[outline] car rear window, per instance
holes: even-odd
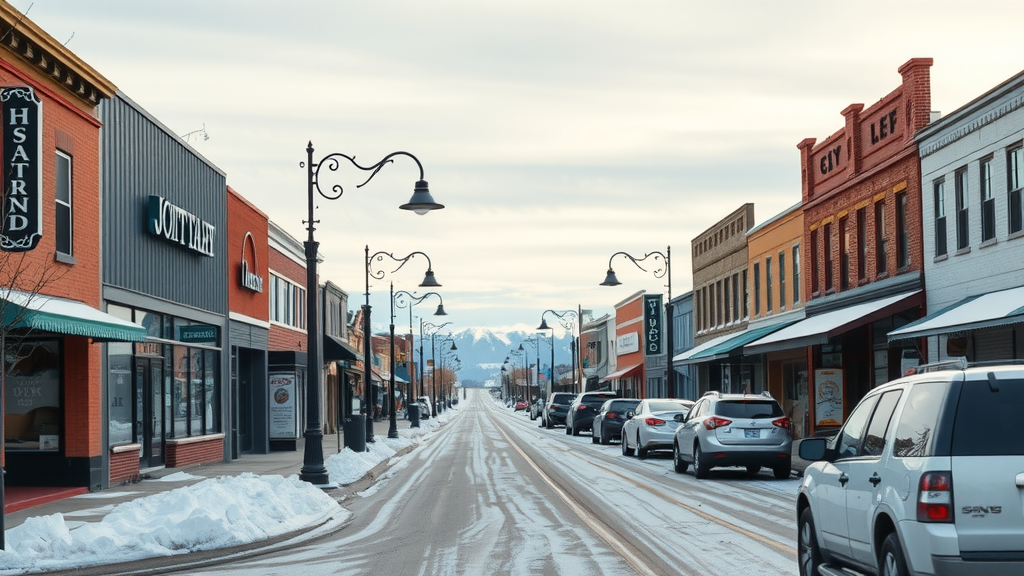
[[[933,456],[935,452],[935,430],[942,404],[947,394],[949,386],[947,382],[926,382],[913,385],[901,414],[893,442],[893,455],[897,457],[920,457]]]
[[[572,394],[557,394],[552,398],[552,403],[557,404],[571,404],[575,396]]]
[[[1024,436],[1021,432],[1020,423],[1024,408],[1024,380],[1016,379],[995,380],[994,388],[987,380],[969,380],[963,383],[953,429],[952,456],[969,456],[1024,455]]]
[[[582,404],[592,407],[599,408],[609,399],[614,397],[614,395],[587,395],[582,398],[581,401]]]
[[[724,400],[718,402],[715,411],[717,415],[725,417],[738,418],[759,418],[780,417],[785,415],[779,403],[769,400]]]
[[[635,409],[640,402],[636,400],[632,401],[628,400],[623,400],[621,401],[614,401],[610,403],[609,407],[609,411],[627,411]]]
[[[683,412],[689,409],[689,407],[681,403],[664,401],[662,402],[649,402],[648,405],[651,412]]]

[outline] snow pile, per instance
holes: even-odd
[[[84,523],[73,528],[66,523],[62,514],[31,518],[6,533],[6,550],[0,551],[0,565],[5,573],[22,573],[26,571],[45,571],[121,562],[241,545],[265,539],[321,523],[345,511],[331,497],[321,490],[293,476],[260,476],[244,473],[237,477],[226,476],[119,504],[100,522]]]

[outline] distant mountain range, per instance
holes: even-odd
[[[539,351],[541,370],[547,371],[551,362],[550,332],[541,333],[520,331],[501,332],[483,328],[468,328],[454,331],[452,337],[457,348],[456,352],[461,362],[461,369],[458,373],[459,382],[466,381],[466,386],[500,386],[501,367],[506,357],[522,344],[531,365],[536,364]],[[555,336],[555,366],[571,366],[571,336],[567,332],[560,337]],[[426,361],[430,358],[430,339],[424,341],[424,355]],[[521,368],[523,361],[518,355],[516,361]]]

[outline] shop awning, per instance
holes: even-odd
[[[617,371],[610,374],[602,378],[599,382],[605,382],[620,379],[631,376],[644,366],[643,362]]]
[[[1024,323],[1024,286],[1010,289],[971,296],[921,319],[888,333],[888,341],[893,341],[918,338],[942,334],[949,334],[1019,323]]]
[[[39,294],[33,294],[7,289],[0,289],[0,300],[3,300],[3,322],[10,328],[22,328],[91,338],[95,341],[113,341],[144,342],[147,335],[145,328],[137,324],[117,318],[79,301]]]
[[[704,343],[697,347],[674,357],[674,362],[685,365],[694,364],[727,358],[734,352],[747,344],[780,330],[797,322],[799,320],[794,320],[754,327],[749,327],[745,330],[720,337]]]
[[[891,315],[912,305],[910,300],[921,295],[920,289],[888,297],[869,301],[809,317],[743,346],[743,354],[756,354],[798,348],[827,343],[830,338],[858,327]]]
[[[347,342],[335,336],[325,334],[323,340],[323,356],[325,361],[356,361],[359,357],[358,352]]]

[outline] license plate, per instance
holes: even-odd
[[[760,429],[745,429],[744,432],[745,438],[760,438]]]

